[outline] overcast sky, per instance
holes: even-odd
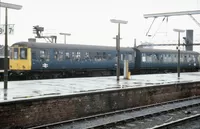
[[[58,42],[64,42],[64,37],[59,35],[60,31],[61,32],[71,33],[71,37],[67,37],[67,43],[76,44],[84,44],[105,45],[114,46],[116,41],[112,38],[117,34],[117,25],[110,22],[110,19],[118,19],[127,20],[128,24],[121,26],[121,37],[123,38],[121,41],[121,46],[133,46],[134,38],[138,39],[137,40],[137,44],[140,44],[140,41],[151,41],[156,43],[160,43],[164,41],[173,42],[177,41],[177,34],[173,32],[173,28],[186,29],[194,29],[194,36],[195,40],[200,40],[200,27],[196,25],[194,21],[188,16],[170,17],[168,23],[164,22],[160,26],[162,18],[157,19],[150,32],[151,35],[155,35],[154,38],[148,39],[145,36],[145,34],[150,25],[152,19],[144,19],[142,14],[153,13],[169,12],[178,11],[195,10],[200,9],[200,0],[5,0],[1,2],[4,2],[18,4],[23,6],[22,10],[9,10],[9,24],[15,24],[15,31],[14,35],[9,35],[9,45],[19,41],[26,41],[30,38],[34,38],[32,26],[37,25],[43,26],[45,30],[44,34],[50,34],[58,36]],[[4,10],[2,7],[0,14],[1,21],[0,19],[1,24],[4,24]],[[4,36],[0,36],[0,44],[4,44]],[[194,16],[200,23],[200,15],[194,15]],[[154,33],[158,30],[156,34]]]

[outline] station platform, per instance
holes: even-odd
[[[182,73],[181,72],[179,80],[177,77],[177,73],[159,74],[137,75],[132,75],[130,79],[131,80],[125,80],[122,75],[119,82],[116,81],[116,76],[102,77],[78,78],[55,79],[44,80],[40,80],[16,81],[12,81],[8,82],[8,89],[6,90],[3,89],[4,83],[0,81],[0,102],[27,99],[33,98],[50,97],[48,96],[66,95],[84,93],[92,92],[97,91],[101,91],[126,88],[143,87],[162,85],[167,84],[171,84],[200,81],[199,76],[200,76],[200,72],[189,72],[187,73]]]

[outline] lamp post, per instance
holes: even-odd
[[[178,32],[178,63],[177,68],[178,76],[178,80],[180,77],[180,33],[186,32],[184,31],[186,30],[176,29],[172,29],[176,32]]]
[[[64,35],[64,42],[66,45],[66,36],[71,36],[71,34],[69,33],[60,33],[60,35]]]
[[[117,23],[118,25],[118,35],[116,37],[116,43],[117,57],[117,81],[119,81],[120,71],[120,24],[126,24],[129,22],[127,21],[121,20],[111,19],[110,21],[113,23]]]
[[[7,14],[8,16],[7,12],[8,14],[8,9],[12,9],[19,10],[23,7],[20,5],[12,4],[8,3],[0,2],[0,7],[6,8],[5,9],[5,40],[4,55],[4,89],[7,89],[8,73],[8,29],[7,31],[8,27],[7,27],[8,25],[8,18]]]

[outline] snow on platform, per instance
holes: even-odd
[[[163,74],[159,74],[137,75],[132,75],[130,79],[131,80],[125,80],[121,75],[119,83],[116,81],[116,77],[115,76],[109,77],[100,77],[80,78],[76,78],[56,79],[40,80],[16,81],[12,81],[8,82],[8,89],[6,90],[3,89],[5,83],[1,82],[0,83],[0,102],[17,100],[24,99],[45,97],[59,95],[65,95],[82,93],[89,92],[98,91],[128,88],[153,86],[158,85],[171,84],[183,82],[191,82],[200,81],[200,72],[193,72],[191,73],[181,73],[180,78],[179,80],[177,77],[177,73]]]

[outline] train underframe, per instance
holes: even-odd
[[[80,69],[78,70],[64,70],[66,71],[61,70],[57,71],[53,70],[45,70],[27,71],[9,71],[9,80],[29,80],[46,79],[65,78],[86,77],[90,77],[109,76],[116,76],[116,69],[93,69],[89,70],[85,69]],[[143,68],[145,69],[140,69],[128,70],[130,71],[132,75],[143,74],[150,74],[167,73],[173,73],[177,72],[177,69],[173,68],[165,69],[158,69]],[[198,68],[181,68],[181,72],[194,72],[198,71]],[[120,70],[121,75],[123,75],[123,69]],[[0,75],[1,76],[1,80],[3,80],[3,75]]]
[[[28,71],[14,71],[10,72],[9,76],[10,80],[28,80],[45,79],[63,78],[67,78],[84,77],[93,77],[106,76],[110,76],[115,75],[115,70],[101,69],[94,69],[90,70],[83,69],[79,70],[64,70],[66,71],[60,70],[57,71],[53,70],[52,71],[46,70]]]

